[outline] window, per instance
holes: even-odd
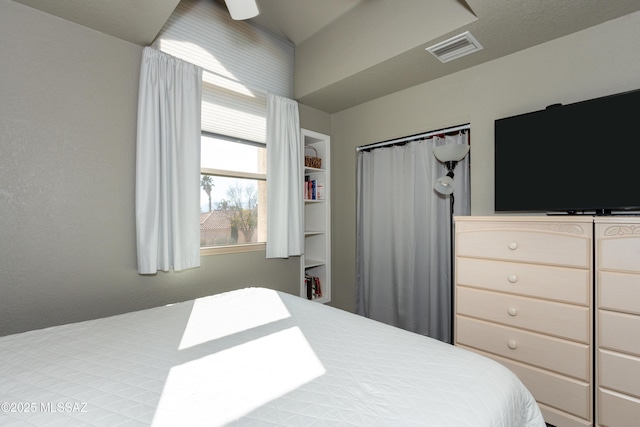
[[[201,161],[201,217],[200,221],[201,247],[243,246],[266,242],[267,233],[266,226],[266,148],[264,144],[245,140],[234,139],[204,132],[202,136]]]
[[[294,45],[286,39],[274,35],[247,21],[235,21],[230,18],[227,8],[218,2],[203,0],[181,0],[153,44],[156,49],[203,67],[202,101],[201,202],[201,254],[263,249],[267,238],[266,149],[266,92],[292,98],[293,94]]]
[[[266,94],[256,91],[251,91],[244,86],[208,72],[203,72],[202,99],[201,178],[201,213],[200,226],[201,248],[219,248],[213,251],[207,249],[204,253],[232,252],[263,249],[267,239],[266,148]]]

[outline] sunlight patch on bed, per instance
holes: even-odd
[[[301,330],[297,327],[291,327],[239,345],[172,368],[167,378],[153,421],[153,426],[198,425],[223,425],[247,414],[265,404],[276,399],[321,376],[326,372]]]
[[[180,350],[195,346],[200,344],[278,321],[290,317],[289,311],[275,292],[263,292],[260,299],[251,299],[236,302],[242,304],[241,308],[231,300],[229,304],[218,304],[215,298],[195,300],[190,316],[179,346]],[[238,316],[238,312],[251,313],[249,315]]]

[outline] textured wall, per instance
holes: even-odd
[[[134,198],[136,111],[141,47],[57,18],[10,1],[2,0],[0,6],[0,174],[0,335],[146,308],[247,286],[264,286],[292,293],[298,293],[299,258],[265,261],[264,252],[202,257],[202,267],[179,273],[160,273],[155,276],[139,276],[136,270]]]
[[[499,118],[541,109],[553,103],[569,103],[640,88],[640,55],[636,54],[640,37],[640,13],[635,13],[591,28],[464,71],[369,102],[333,115],[332,120],[332,158],[333,278],[333,302],[338,307],[353,311],[355,304],[356,224],[355,202],[356,198],[356,146],[465,123],[471,123],[471,207],[473,215],[493,215],[493,157],[494,121]],[[613,135],[593,135],[609,145]]]

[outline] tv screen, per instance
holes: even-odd
[[[640,137],[635,128],[636,121],[640,120],[640,90],[570,104],[550,106],[543,110],[495,120],[495,210],[517,212],[558,212],[600,214],[615,211],[640,210]]]

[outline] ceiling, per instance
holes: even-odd
[[[329,113],[334,113],[371,100],[589,27],[640,10],[640,0],[567,0],[557,1],[523,0],[258,0],[261,13],[252,22],[293,42],[296,46],[295,97],[301,103]],[[151,43],[180,0],[13,0],[20,3],[110,35],[144,46]],[[454,36],[468,30],[483,45],[483,50],[444,64],[425,51],[426,47]]]

